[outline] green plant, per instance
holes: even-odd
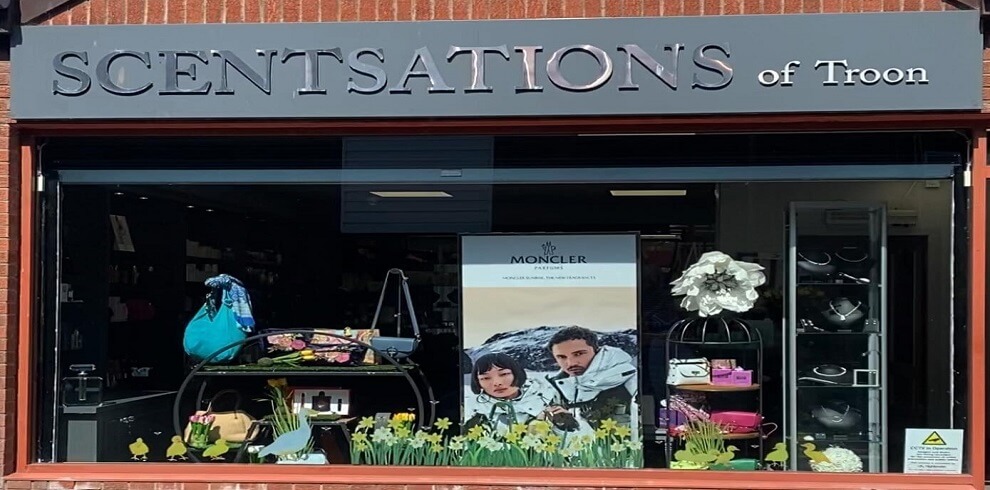
[[[474,425],[463,435],[452,436],[447,433],[452,424],[448,419],[439,419],[431,429],[412,432],[412,422],[392,417],[387,427],[374,428],[374,422],[369,416],[359,422],[357,430],[352,437],[351,460],[353,464],[512,467],[581,467],[613,468],[638,467],[642,465],[642,447],[640,442],[632,440],[632,430],[609,419],[603,420],[594,434],[575,435],[566,433],[558,434],[551,423],[542,420],[513,424],[508,430],[496,431],[489,422]]]
[[[265,420],[270,421],[275,438],[299,428],[299,421],[292,409],[290,398],[290,392],[287,388],[287,383],[284,378],[268,380],[267,397],[272,406],[272,413],[266,416]],[[314,442],[311,436],[303,449],[288,457],[287,459],[299,459],[313,452]]]
[[[720,454],[725,452],[724,435],[724,428],[719,424],[705,420],[697,420],[689,423],[685,437],[688,442],[692,442],[698,452],[706,454]]]
[[[714,422],[701,419],[689,421],[683,434],[684,444],[684,449],[676,451],[674,455],[675,461],[682,464],[671,466],[682,469],[705,469],[722,454],[726,452],[724,433],[725,428]]]

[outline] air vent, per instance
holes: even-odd
[[[869,224],[869,212],[864,210],[840,209],[825,211],[825,224],[832,226],[860,226]],[[918,211],[909,209],[887,210],[887,221],[889,226],[904,227],[912,227],[917,225],[918,217]]]
[[[832,226],[864,225],[869,223],[869,212],[865,210],[853,209],[836,209],[825,211],[825,224]]]
[[[902,227],[912,227],[917,225],[918,219],[918,212],[915,210],[889,210],[887,214],[887,219],[889,226]]]

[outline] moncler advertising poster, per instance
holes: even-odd
[[[464,363],[463,433],[468,444],[477,444],[480,465],[626,468],[642,466],[642,445],[639,420],[638,331],[638,234],[530,234],[464,235],[461,239],[461,269]]]

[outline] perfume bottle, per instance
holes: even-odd
[[[63,402],[64,406],[98,405],[102,403],[103,381],[101,377],[89,375],[97,367],[93,364],[71,364],[68,369],[76,375],[63,378]]]

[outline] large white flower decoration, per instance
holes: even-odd
[[[697,311],[700,316],[705,317],[718,314],[725,310],[737,312],[745,312],[752,308],[760,295],[754,289],[766,283],[766,278],[763,272],[764,268],[757,264],[733,260],[730,256],[718,251],[704,253],[697,262],[686,269],[680,278],[672,282],[672,296],[684,296],[680,306],[688,311]]]

